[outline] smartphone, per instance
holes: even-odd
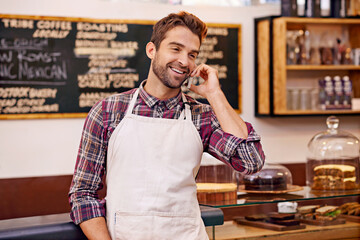
[[[191,77],[189,77],[187,81],[187,85],[186,86],[188,90],[190,88],[193,81],[193,78]]]

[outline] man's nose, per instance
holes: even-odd
[[[178,58],[178,61],[182,67],[188,67],[189,63],[189,60],[187,54],[180,54]]]

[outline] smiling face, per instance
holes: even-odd
[[[183,82],[187,79],[191,72],[195,67],[195,60],[198,54],[200,46],[200,40],[198,36],[191,32],[188,28],[181,26],[177,26],[166,33],[165,39],[161,42],[160,46],[157,50],[154,44],[150,43],[149,49],[147,49],[148,56],[152,59],[151,67],[148,80],[156,80],[168,88],[175,89],[180,88]]]

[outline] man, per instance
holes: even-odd
[[[260,170],[264,162],[264,156],[260,142],[260,138],[249,123],[245,123],[232,108],[221,90],[216,70],[204,64],[196,66],[195,62],[201,43],[207,32],[206,25],[194,15],[184,12],[170,14],[155,24],[151,40],[146,47],[146,52],[151,61],[148,77],[138,88],[106,98],[95,105],[90,112],[85,122],[73,179],[69,195],[72,208],[71,217],[78,224],[89,239],[183,239],[187,240],[198,239],[208,239],[197,202],[195,177],[199,168],[203,150],[207,152],[241,172],[250,174]],[[190,90],[206,98],[210,105],[202,104],[181,93],[181,86],[188,77],[201,77],[205,82],[198,86],[191,85]],[[103,187],[102,178],[106,172],[106,203],[98,198],[97,191]]]

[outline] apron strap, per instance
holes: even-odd
[[[182,99],[184,103],[185,107],[186,108],[182,111],[182,112],[179,118],[180,119],[181,119],[184,113],[184,111],[185,109],[185,118],[183,119],[191,121],[192,120],[191,117],[191,111],[190,106],[183,92],[182,95]]]
[[[136,101],[139,93],[139,87],[135,92],[131,100],[126,112],[125,116],[131,115]]]

